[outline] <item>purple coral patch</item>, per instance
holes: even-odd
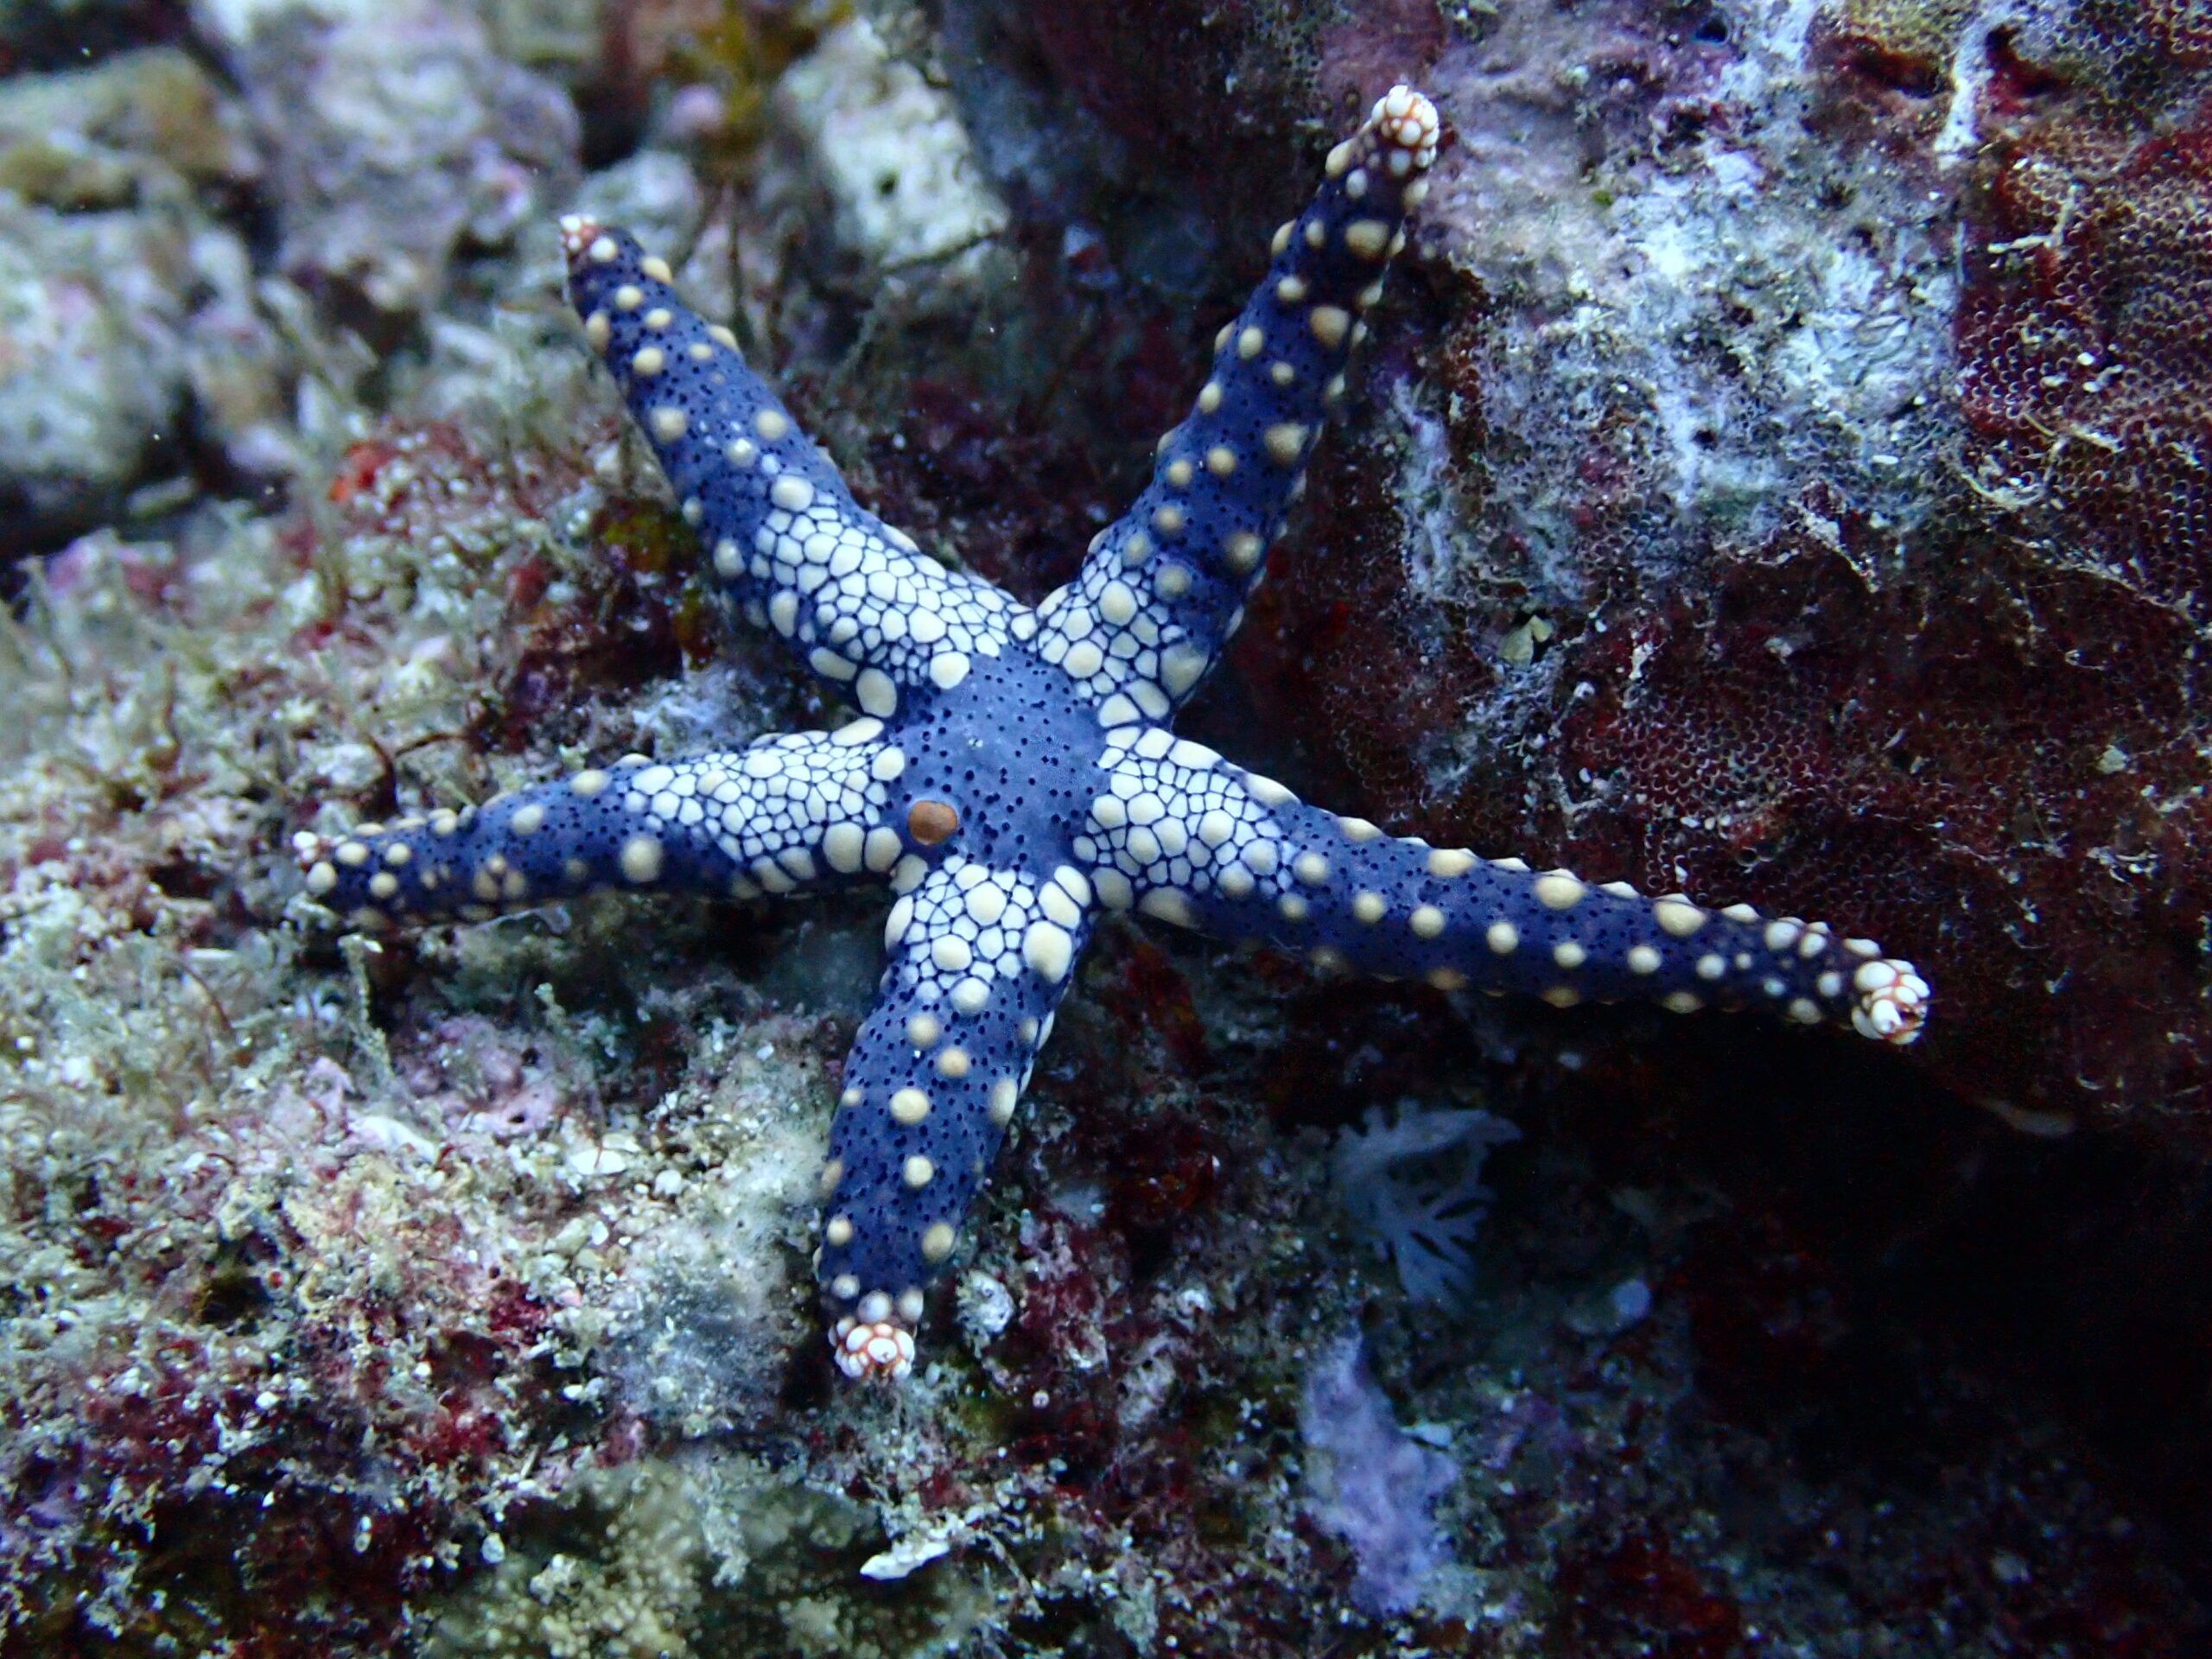
[[[1351,1596],[1361,1610],[1377,1616],[1401,1614],[1414,1605],[1431,1576],[1451,1558],[1431,1514],[1433,1504],[1459,1478],[1459,1467],[1451,1458],[1424,1446],[1398,1429],[1387,1396],[1367,1371],[1359,1338],[1353,1335],[1328,1348],[1308,1375],[1303,1394],[1300,1426],[1307,1452],[1308,1512],[1321,1529],[1349,1544],[1358,1566]]]

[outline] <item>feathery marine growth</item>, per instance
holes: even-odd
[[[353,924],[480,918],[609,887],[756,896],[882,880],[893,890],[880,995],[849,1054],[822,1183],[820,1274],[838,1364],[851,1377],[906,1374],[929,1282],[956,1243],[1099,913],[1134,911],[1225,938],[1262,941],[1341,969],[1539,995],[1555,1005],[1634,997],[1674,1008],[1764,1007],[1805,1025],[1835,1020],[1891,1044],[1918,1035],[1929,990],[1910,965],[1819,924],[1704,906],[1388,835],[1366,820],[1332,814],[1172,733],[1172,721],[1234,633],[1306,466],[1434,157],[1440,124],[1427,98],[1399,86],[1332,153],[1313,203],[1276,233],[1269,273],[1217,345],[1192,415],[1161,439],[1154,478],[1128,513],[1094,538],[1077,578],[1032,610],[976,577],[945,569],[865,510],[719,327],[705,323],[675,296],[669,267],[622,232],[573,216],[562,223],[572,300],[732,597],[756,626],[772,626],[857,719],[833,732],[791,734],[678,763],[632,759],[486,804],[298,842],[308,892]]]

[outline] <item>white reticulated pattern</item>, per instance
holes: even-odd
[[[896,957],[899,982],[922,1006],[946,1003],[957,1014],[972,1016],[983,1011],[1001,982],[1027,973],[1054,987],[1066,980],[1082,938],[1091,887],[1081,872],[1066,867],[1042,882],[1020,871],[998,870],[955,854],[925,874],[919,860],[906,860],[893,879],[899,896],[886,922],[886,947]]]
[[[1089,865],[1102,902],[1116,909],[1141,908],[1165,919],[1188,925],[1187,897],[1208,887],[1233,899],[1295,892],[1299,883],[1295,870],[1299,858],[1326,855],[1288,837],[1269,810],[1296,798],[1281,786],[1224,760],[1214,751],[1157,728],[1112,731],[1099,763],[1107,787],[1093,802],[1083,833],[1072,842],[1075,854]]]
[[[1195,683],[1212,658],[1182,626],[1170,620],[1166,607],[1144,590],[1152,579],[1141,566],[1150,550],[1149,537],[1141,530],[1127,537],[1136,562],[1122,569],[1093,555],[1074,582],[1046,597],[1033,617],[1016,618],[1013,632],[1042,658],[1067,674],[1077,694],[1100,708],[1102,724],[1114,725],[1139,719],[1161,720]]]
[[[801,733],[762,739],[740,753],[715,754],[680,762],[625,766],[608,775],[624,810],[635,817],[642,836],[665,839],[704,837],[746,870],[760,890],[783,893],[830,873],[887,872],[898,855],[898,839],[887,824],[888,780],[899,774],[898,751],[880,741],[880,722],[864,719],[834,733]],[[626,849],[626,863],[640,881],[655,864],[649,847],[635,843],[637,856]]]
[[[896,713],[895,685],[935,684],[947,690],[964,677],[972,657],[1000,655],[1016,604],[990,585],[939,566],[899,531],[844,512],[842,504],[788,474],[770,487],[775,508],[754,532],[750,548],[723,539],[713,550],[717,572],[728,580],[748,576],[769,596],[760,603],[760,620],[805,649],[814,671],[852,687],[852,695],[867,713],[884,718]],[[756,464],[767,468],[775,458],[763,454]]]

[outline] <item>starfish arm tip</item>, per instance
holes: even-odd
[[[867,1319],[850,1314],[841,1317],[831,1328],[830,1340],[836,1366],[849,1381],[893,1383],[904,1381],[912,1372],[917,1346],[912,1331],[888,1316],[887,1306],[882,1317]]]
[[[1894,1046],[1908,1046],[1916,1041],[1923,1030],[1932,997],[1931,988],[1910,962],[1897,958],[1878,957],[1863,963],[1853,973],[1851,985],[1855,999],[1850,1015],[1852,1025],[1864,1036]]]
[[[1276,233],[1268,275],[1217,340],[1212,368],[1189,416],[1160,440],[1154,479],[1127,514],[1092,539],[1079,578],[1039,609],[1039,651],[1103,705],[1129,704],[1129,718],[1164,719],[1189,696],[1241,623],[1246,600],[1302,486],[1314,443],[1343,392],[1349,354],[1367,332],[1361,317],[1379,301],[1388,265],[1404,246],[1406,219],[1422,200],[1440,129],[1434,107],[1427,98],[1402,86],[1378,103],[1368,124],[1331,154],[1326,176],[1307,209]]]
[[[893,1319],[910,1330],[920,1321],[925,1288],[955,1251],[964,1215],[1012,1118],[1087,933],[1090,884],[1071,868],[1043,879],[954,855],[921,874],[895,903],[885,925],[890,959],[877,1001],[849,1052],[822,1185],[822,1247],[815,1266],[833,1323],[841,1323],[840,1363],[849,1332]]]

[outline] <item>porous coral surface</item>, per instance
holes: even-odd
[[[2183,15],[1889,7],[1531,7],[887,6],[810,55],[830,15],[507,8],[440,28],[578,89],[587,212],[652,222],[687,295],[730,323],[875,509],[1035,600],[1124,499],[1344,117],[1398,78],[1423,77],[1458,136],[1424,233],[1231,666],[1192,714],[1220,743],[1395,830],[1878,928],[1938,983],[1924,1070],[1740,1020],[1579,1010],[1322,980],[1295,963],[1116,927],[1094,946],[908,1386],[894,1395],[837,1385],[806,1292],[813,1167],[879,957],[874,911],[619,904],[349,944],[298,906],[283,853],[291,831],[467,800],[627,751],[668,757],[836,716],[714,609],[677,516],[560,308],[550,224],[479,221],[402,332],[282,268],[281,201],[202,181],[180,221],[224,226],[254,270],[215,296],[260,329],[247,423],[276,420],[282,463],[249,477],[197,438],[128,483],[160,487],[16,577],[0,812],[0,1650],[11,1654],[2184,1653],[2202,1638],[2206,1235],[2187,1152],[2198,976],[2192,858],[2191,334],[2159,310],[2187,290],[2196,48]],[[1361,1612],[1357,1554],[1309,1513],[1300,1391],[1351,1328],[1402,1431],[1459,1468],[1432,1512],[1448,1557],[1401,1617]],[[1508,1119],[1462,1302],[1418,1306],[1332,1192],[1332,1148],[1376,1112]],[[870,183],[818,147],[853,131],[907,135],[963,194],[821,202]],[[179,20],[111,7],[87,41],[158,43]],[[645,44],[586,74],[574,37]]]

